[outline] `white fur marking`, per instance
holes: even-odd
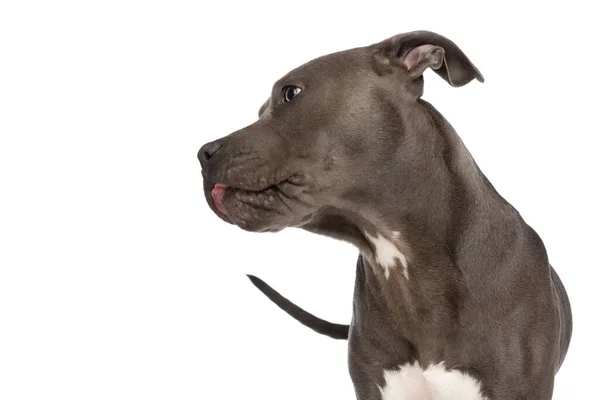
[[[467,374],[457,370],[446,370],[443,363],[431,366],[423,370],[417,362],[413,364],[406,364],[398,370],[384,371],[385,387],[379,389],[383,400],[488,400],[482,395],[480,382]]]
[[[377,263],[384,269],[386,279],[389,278],[389,270],[397,266],[397,260],[399,260],[403,268],[403,274],[408,280],[408,264],[406,256],[400,252],[397,246],[379,233],[377,233],[377,237],[374,237],[365,232],[366,237],[371,241],[375,248],[375,254]],[[393,232],[394,239],[398,239],[400,236],[400,232]]]

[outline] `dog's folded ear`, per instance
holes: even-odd
[[[484,79],[479,71],[457,45],[447,38],[433,32],[425,31],[415,31],[397,35],[374,45],[374,56],[378,73],[392,72],[395,67],[403,67],[412,79],[420,77],[427,68],[431,68],[452,86],[457,87],[465,85],[474,79],[483,83]]]

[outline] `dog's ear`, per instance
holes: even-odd
[[[268,107],[270,103],[270,97],[260,108],[258,112],[258,117],[260,118],[264,112],[265,112]]]
[[[395,36],[374,45],[374,57],[378,73],[392,72],[395,67],[403,67],[411,78],[419,78],[427,68],[431,68],[452,86],[457,87],[465,85],[475,78],[482,83],[484,79],[479,71],[457,45],[450,40],[438,34],[427,31],[414,31]]]

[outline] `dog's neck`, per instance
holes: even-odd
[[[396,171],[399,180],[404,179],[404,186],[389,185],[373,203],[350,209],[344,209],[332,206],[321,209],[303,229],[348,241],[358,246],[365,262],[356,283],[360,298],[386,304],[390,307],[405,307],[430,310],[428,316],[406,310],[405,317],[421,319],[415,326],[425,327],[427,321],[444,321],[454,315],[452,296],[461,296],[463,278],[470,268],[493,268],[488,259],[494,240],[505,240],[522,227],[522,221],[516,212],[495,190],[479,169],[453,128],[434,107],[424,101],[419,101],[415,109],[404,111],[413,114],[404,116],[404,129],[415,129],[406,136],[409,141],[424,133],[417,130],[429,129],[426,141],[419,143],[419,152],[410,161],[419,174],[413,178],[400,175],[405,171]],[[467,232],[478,232],[479,238],[467,237]],[[419,121],[411,127],[405,121]],[[412,332],[416,339],[421,333]],[[429,331],[435,331],[435,327],[428,327]]]
[[[485,177],[481,174],[472,158],[451,126],[429,103],[420,100],[413,109],[407,110],[398,110],[403,119],[401,126],[407,132],[398,132],[407,142],[396,151],[406,153],[398,158],[409,158],[410,168],[419,173],[409,177],[401,166],[387,173],[386,179],[393,181],[387,187],[363,191],[363,193],[377,193],[375,198],[369,198],[367,194],[360,197],[360,204],[333,205],[320,209],[303,228],[309,231],[348,241],[357,246],[369,264],[382,266],[383,276],[388,278],[393,269],[398,269],[405,277],[409,276],[410,265],[439,252],[448,253],[460,228],[460,222],[466,212],[470,212],[470,198],[481,198],[481,191],[485,189]],[[422,130],[428,130],[427,134],[423,134]],[[396,160],[388,160],[392,165]],[[413,142],[419,140],[418,145]]]

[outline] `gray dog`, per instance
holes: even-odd
[[[371,46],[343,51],[315,59],[283,76],[273,87],[270,99],[260,108],[257,122],[202,147],[198,155],[202,166],[206,199],[215,213],[225,221],[254,232],[278,231],[290,226],[352,242],[359,250],[351,326],[328,323],[300,309],[256,277],[250,278],[267,296],[299,321],[321,333],[349,340],[349,368],[358,400],[551,400],[555,375],[564,360],[571,337],[572,323],[570,306],[565,289],[551,266],[541,239],[512,206],[500,196],[481,171],[450,124],[432,105],[422,100],[424,71],[431,68],[454,88],[476,79],[483,83],[482,75],[455,43],[433,32],[417,31],[398,35]]]

